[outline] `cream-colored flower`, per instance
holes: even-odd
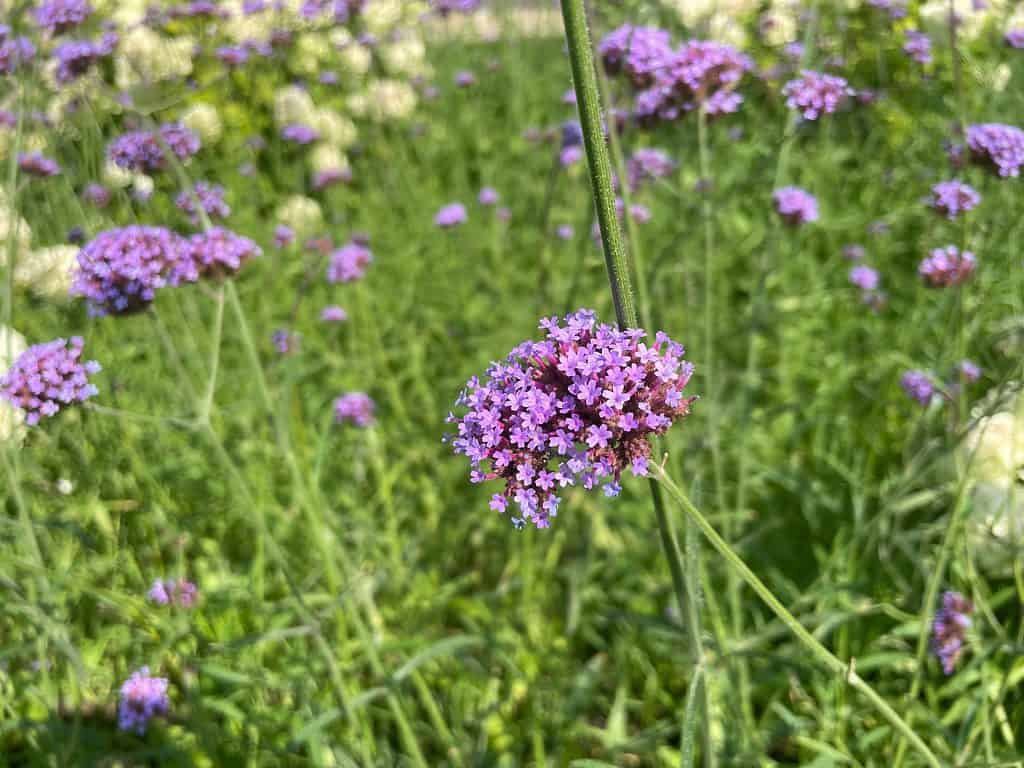
[[[18,332],[4,326],[0,326],[0,375],[6,372],[27,347],[25,338]],[[9,404],[6,400],[0,399],[0,442],[5,442],[13,438],[19,441],[24,435],[24,417],[22,411]]]
[[[188,36],[172,38],[165,37],[142,25],[130,30],[122,36],[115,64],[116,84],[121,88],[128,88],[143,83],[155,83],[163,80],[184,78],[192,72],[192,60],[196,41]]]
[[[133,173],[119,166],[109,159],[105,165],[102,172],[102,177],[103,183],[109,187],[116,189],[124,189],[131,185],[133,180]]]
[[[1005,90],[1012,76],[1012,71],[1010,66],[1004,62],[995,67],[991,74],[991,86],[994,92],[1001,93]]]
[[[363,46],[357,43],[351,43],[339,48],[339,61],[343,72],[351,76],[363,76],[369,71],[372,60],[372,56],[369,50]]]
[[[12,246],[15,250],[15,256],[16,260],[29,251],[31,244],[31,230],[28,223],[13,209],[4,195],[0,192],[0,265],[5,264]]]
[[[364,7],[360,15],[362,23],[367,31],[375,35],[380,36],[392,30],[402,20],[403,14],[402,0],[374,0]]]
[[[181,115],[180,120],[184,125],[198,135],[205,144],[213,144],[220,138],[223,132],[223,123],[217,110],[214,106],[200,101],[188,107]]]
[[[357,128],[351,120],[327,108],[321,108],[316,111],[314,118],[311,122],[311,126],[319,135],[324,142],[334,145],[343,149],[351,146],[355,143],[357,136]]]
[[[390,44],[380,46],[379,53],[386,68],[393,74],[416,75],[423,75],[429,67],[426,61],[426,48],[422,40],[418,37],[408,35]]]
[[[290,62],[292,67],[301,74],[310,77],[318,74],[323,67],[323,63],[327,61],[331,54],[331,47],[327,38],[319,32],[311,32],[299,35],[293,47],[293,52]]]
[[[973,6],[974,0],[953,0],[953,9],[959,21],[957,28],[957,35],[968,40],[976,38],[984,27],[987,17],[997,10],[994,6],[1003,4],[992,0],[990,13],[983,13],[975,10]],[[925,26],[931,26],[948,29],[949,12],[950,0],[929,0],[920,6],[920,15]]]
[[[309,155],[310,166],[314,173],[320,173],[326,171],[343,170],[349,167],[348,159],[342,151],[335,145],[324,143],[319,143],[312,150]]]
[[[964,445],[964,449],[969,459],[972,455],[971,472],[975,478],[1000,486],[1008,486],[1021,478],[1021,471],[1024,466],[1024,419],[1021,414],[1013,411],[1004,411],[980,419],[974,428],[968,433]]]
[[[15,282],[29,288],[40,294],[57,299],[66,299],[69,294],[73,270],[77,262],[78,247],[70,245],[58,245],[31,251],[18,259],[15,266]]]
[[[154,180],[149,176],[145,174],[134,174],[132,181],[132,189],[135,194],[144,199],[148,199],[152,195],[154,188]]]
[[[417,102],[417,96],[411,85],[403,81],[386,79],[370,82],[361,102],[356,102],[365,115],[378,122],[383,122],[393,119],[402,119],[410,116],[415,109]],[[352,109],[357,109],[355,103]]]
[[[316,232],[323,225],[323,216],[320,206],[315,200],[299,195],[293,195],[282,202],[277,208],[276,217],[278,222],[291,228],[300,239]]]
[[[311,125],[316,115],[316,107],[308,92],[297,86],[286,86],[277,91],[274,98],[273,111],[276,125],[280,128],[294,124]]]

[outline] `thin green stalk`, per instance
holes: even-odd
[[[846,682],[864,696],[881,716],[905,739],[917,750],[931,768],[942,768],[942,763],[922,739],[914,732],[903,718],[865,681],[856,673],[853,661],[845,663],[833,654],[808,631],[786,608],[718,533],[711,524],[682,491],[668,476],[660,465],[654,464],[653,469],[656,478],[699,528],[715,549],[795,636],[816,660],[830,671],[845,678]]]
[[[220,351],[223,328],[225,297],[225,284],[221,282],[217,290],[213,339],[210,352],[209,377],[204,397],[200,408],[198,417],[201,423],[206,423],[209,419],[213,406],[219,369]]]

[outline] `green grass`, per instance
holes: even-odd
[[[679,765],[684,732],[693,732],[695,661],[677,610],[646,483],[630,480],[617,500],[573,490],[550,531],[520,530],[486,508],[490,489],[469,484],[467,463],[442,444],[445,416],[464,382],[536,331],[538,318],[586,306],[615,319],[601,251],[589,236],[594,214],[584,165],[553,173],[557,144],[524,139],[527,127],[555,128],[574,113],[559,100],[571,82],[562,40],[506,36],[493,44],[434,41],[429,52],[441,93],[406,123],[361,124],[354,183],[319,195],[335,242],[367,231],[376,260],[360,283],[328,287],[319,255],[270,247],[278,200],[305,191],[300,155],[276,139],[267,104],[288,73],[265,65],[250,77],[220,78],[215,66],[198,71],[199,91],[176,90],[154,120],[173,118],[190,98],[208,100],[234,119],[217,149],[205,148],[184,171],[225,185],[234,211],[227,225],[265,246],[228,289],[210,425],[196,424],[215,346],[216,286],[164,290],[151,314],[89,320],[80,301],[59,304],[18,288],[2,316],[33,343],[76,332],[103,367],[96,404],[122,415],[81,408],[60,415],[4,451],[0,516],[0,765],[259,765],[458,766]],[[1024,749],[1022,553],[956,528],[942,547],[957,508],[969,525],[980,512],[963,484],[965,410],[1021,378],[1020,318],[1024,315],[1019,180],[999,180],[974,167],[961,173],[984,197],[963,225],[940,220],[919,202],[933,183],[952,177],[942,149],[958,102],[947,41],[938,33],[927,77],[899,51],[903,40],[864,9],[840,18],[826,2],[807,64],[819,69],[830,51],[843,54],[851,83],[885,91],[881,102],[791,130],[777,84],[745,79],[742,111],[707,126],[707,170],[701,170],[697,117],[620,138],[625,153],[644,145],[664,147],[680,162],[676,176],[634,195],[653,215],[635,230],[650,324],[687,344],[701,401],[665,442],[668,471],[799,622],[898,710],[946,765],[1011,766]],[[684,533],[684,514],[669,508],[699,578],[711,735],[719,765],[916,766],[924,763],[842,678],[821,666],[711,549]],[[18,180],[17,205],[39,246],[61,242],[72,225],[95,232],[135,220],[186,228],[168,173],[147,206],[120,195],[104,213],[81,207],[74,194],[100,170],[105,143],[128,124],[99,98],[47,138],[66,172],[54,180]],[[1024,58],[999,46],[997,26],[963,45],[965,121],[1020,123]],[[970,651],[948,679],[917,643],[934,609],[926,593],[940,563],[938,586],[963,591],[977,604]],[[171,714],[141,738],[115,730],[119,684],[144,663],[171,681]],[[986,370],[958,403],[923,410],[902,394],[898,377],[909,367],[946,373],[965,356]],[[915,271],[928,248],[963,243],[978,255],[978,274],[959,292],[926,290]],[[776,183],[798,183],[819,197],[821,220],[796,232],[777,224],[769,202]],[[877,315],[861,304],[840,251],[850,242],[864,243],[890,301]],[[160,609],[144,597],[153,579],[181,574],[197,581],[202,599],[189,613]],[[346,390],[366,390],[378,403],[378,424],[366,431],[332,425],[331,400]],[[652,12],[594,4],[596,36],[626,19],[654,21]],[[470,209],[470,223],[447,233],[433,227],[436,209],[457,199]],[[496,187],[513,215],[506,225],[474,201],[483,185]],[[271,141],[251,180],[237,171],[255,131]],[[278,356],[269,335],[284,326],[303,334],[298,353]],[[317,315],[328,302],[342,304],[352,317],[344,326],[324,326]],[[1003,92],[984,85],[999,61],[1013,69]],[[558,223],[574,224],[577,236],[566,243],[550,234]],[[472,90],[451,85],[460,68],[477,74]],[[629,106],[623,82],[610,81],[613,102]],[[767,66],[773,57],[755,42],[750,53]],[[43,105],[45,94],[26,88],[30,108]],[[707,174],[714,186],[703,195],[693,185]],[[867,225],[880,219],[890,230],[871,236]]]

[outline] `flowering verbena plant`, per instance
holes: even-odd
[[[150,676],[148,667],[143,667],[133,673],[122,685],[118,714],[118,725],[121,730],[132,731],[140,735],[144,734],[150,719],[155,716],[166,714],[169,708],[168,687],[169,681],[165,678]]]
[[[150,600],[159,605],[171,605],[186,608],[193,607],[198,597],[198,589],[194,583],[183,578],[175,579],[156,579],[147,594]]]
[[[786,82],[782,92],[789,108],[799,111],[805,120],[817,120],[821,115],[835,113],[850,95],[854,94],[845,78],[809,70],[803,70],[799,78]]]
[[[56,415],[64,407],[85,401],[98,393],[97,388],[89,382],[89,376],[102,370],[96,361],[81,362],[84,343],[81,337],[73,337],[69,340],[61,338],[50,342],[31,346],[17,358],[10,370],[0,378],[0,396],[25,413],[25,420],[30,425],[37,425],[42,418]]]
[[[935,615],[932,626],[931,649],[939,660],[946,676],[952,674],[964,650],[967,631],[971,624],[971,615],[974,609],[973,603],[957,591],[945,591],[941,599],[941,606]]]
[[[504,513],[512,499],[522,515],[511,518],[517,528],[528,522],[539,528],[548,527],[560,504],[559,489],[581,482],[587,490],[602,484],[606,496],[618,495],[620,474],[627,467],[636,475],[647,475],[651,449],[648,437],[666,432],[676,419],[686,416],[695,397],[683,397],[683,390],[693,373],[693,365],[683,359],[684,348],[659,331],[652,345],[644,341],[648,333],[640,329],[620,329],[597,323],[594,311],[582,309],[559,321],[557,317],[541,320],[540,327],[548,332],[545,341],[527,341],[514,348],[505,361],[491,364],[483,381],[473,376],[455,404],[468,410],[462,417],[450,413],[447,420],[457,425],[457,435],[448,437],[456,453],[469,457],[472,467],[470,481],[505,480],[505,489],[491,498],[491,508]]]

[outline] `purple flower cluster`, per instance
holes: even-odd
[[[480,0],[430,0],[430,7],[437,13],[442,16],[447,16],[455,12],[462,13],[471,13],[479,8],[480,4]]]
[[[210,219],[222,219],[230,216],[231,210],[224,198],[224,187],[204,181],[198,181],[191,191],[183,191],[176,198],[176,207],[188,214],[190,221],[195,226],[201,221],[197,211],[196,201],[199,207]]]
[[[35,151],[35,153],[23,154],[18,154],[18,166],[21,171],[27,174],[38,177],[49,177],[58,175],[60,172],[60,166],[56,161],[41,154]]]
[[[905,36],[906,40],[902,50],[917,63],[924,65],[932,62],[931,40],[927,35],[916,30],[906,30]]]
[[[819,217],[817,201],[815,197],[802,188],[790,186],[777,189],[773,194],[773,198],[776,209],[780,216],[790,225],[797,226],[816,221]]]
[[[333,323],[346,321],[348,318],[346,311],[341,307],[337,305],[330,305],[325,307],[321,310],[320,317],[321,321]]]
[[[454,80],[456,86],[462,88],[467,88],[473,86],[476,82],[475,75],[469,71],[464,70],[456,73]]]
[[[931,649],[940,662],[945,675],[952,675],[964,650],[967,632],[971,624],[971,615],[974,609],[972,602],[957,591],[945,591],[941,599],[941,605],[934,618],[932,626]]]
[[[452,203],[442,207],[436,215],[434,220],[436,225],[441,228],[453,228],[466,222],[468,218],[467,210],[463,204],[459,203]]]
[[[301,335],[286,329],[278,329],[272,333],[271,340],[276,350],[283,355],[289,354],[297,350],[301,342]]]
[[[108,148],[108,156],[119,167],[135,172],[150,173],[161,170],[166,166],[167,159],[162,144],[166,144],[167,148],[180,160],[184,160],[196,154],[200,147],[200,141],[198,136],[180,124],[165,124],[159,128],[157,132],[141,131],[134,131],[124,134],[112,141]]]
[[[148,667],[143,667],[131,675],[121,688],[121,695],[118,712],[118,726],[121,730],[132,731],[143,736],[149,722],[154,716],[166,714],[169,708],[168,687],[168,679],[150,676]]]
[[[928,256],[921,261],[918,268],[918,272],[930,287],[947,287],[959,285],[967,280],[974,272],[976,265],[976,260],[974,254],[966,250],[962,252],[954,245],[949,245],[944,247],[933,249]]]
[[[145,309],[154,299],[156,290],[170,282],[175,283],[194,270],[188,251],[188,243],[177,234],[163,227],[133,225],[124,228],[107,230],[96,236],[78,253],[78,268],[73,275],[71,294],[88,299],[91,314],[98,316],[110,314],[127,314]]]
[[[598,52],[608,73],[614,75],[623,72],[637,88],[645,88],[653,84],[658,73],[665,66],[673,53],[670,34],[666,31],[655,27],[637,27],[630,25],[624,25],[609,33],[600,43]]]
[[[918,370],[913,370],[905,372],[901,378],[901,386],[907,395],[922,405],[928,405],[931,401],[936,391],[935,386],[930,376],[925,372]]]
[[[490,206],[497,204],[500,198],[499,194],[493,187],[483,187],[478,194],[478,201],[481,205]]]
[[[744,73],[753,68],[753,62],[745,55],[728,45],[712,41],[690,40],[685,43],[671,56],[665,68],[660,71],[654,86],[637,96],[636,106],[637,116],[642,120],[656,117],[665,120],[672,120],[684,113],[702,107],[706,114],[714,116],[736,112],[744,99],[735,90]]]
[[[860,264],[852,268],[849,273],[849,282],[866,293],[877,289],[880,281],[879,274],[876,270],[866,265]]]
[[[642,148],[636,150],[630,158],[627,165],[627,179],[630,189],[636,190],[643,182],[666,177],[673,173],[676,167],[676,163],[664,150],[652,148]]]
[[[292,124],[285,127],[281,132],[281,136],[284,140],[301,145],[307,145],[315,141],[319,138],[318,132],[309,126],[301,124]]]
[[[957,367],[957,371],[961,377],[970,383],[976,382],[980,379],[982,372],[981,368],[971,360],[965,359],[960,362]]]
[[[156,579],[147,594],[152,601],[160,605],[172,605],[187,608],[193,607],[198,597],[198,591],[195,584],[183,578],[175,580],[166,580]]]
[[[867,0],[867,4],[873,7],[887,12],[891,20],[898,20],[903,18],[907,15],[906,0]]]
[[[1007,45],[1015,49],[1024,49],[1024,28],[1016,28],[1006,31],[1004,38]]]
[[[179,282],[194,282],[200,277],[221,277],[231,275],[238,271],[245,262],[252,258],[260,256],[262,252],[258,245],[250,239],[239,235],[223,227],[213,227],[207,231],[193,235],[188,239],[188,259],[183,261],[178,268]]]
[[[97,208],[105,208],[111,202],[111,193],[108,188],[98,183],[92,182],[87,185],[82,193],[82,197],[89,203]]]
[[[81,362],[84,343],[81,337],[73,337],[69,340],[61,338],[43,344],[33,345],[20,355],[9,370],[0,379],[0,397],[24,412],[26,421],[30,425],[37,425],[42,418],[56,415],[63,407],[86,401],[98,392],[97,388],[88,382],[89,376],[100,371],[102,367],[95,361]]]
[[[361,428],[370,427],[374,423],[375,403],[368,395],[362,392],[348,392],[335,399],[334,403],[335,421],[342,424],[349,423]]]
[[[665,432],[675,420],[686,415],[694,398],[682,396],[694,367],[683,359],[684,349],[660,331],[651,345],[643,341],[647,333],[639,329],[619,330],[608,325],[597,325],[594,311],[581,310],[560,320],[556,317],[542,320],[540,327],[548,332],[544,342],[527,341],[514,348],[504,363],[492,363],[483,382],[474,376],[456,402],[468,410],[461,418],[449,413],[448,421],[457,425],[457,435],[450,438],[455,452],[470,458],[472,482],[499,479],[505,480],[505,491],[493,495],[490,507],[503,513],[514,500],[523,518],[512,518],[517,527],[527,521],[543,529],[557,513],[560,489],[580,482],[591,490],[605,477],[603,491],[610,496],[618,494],[620,473],[627,467],[636,475],[646,475],[651,452],[648,436]]]
[[[12,37],[10,28],[6,25],[0,23],[0,75],[12,74],[34,58],[36,51],[34,44],[27,37]]]
[[[954,180],[938,183],[932,187],[932,195],[929,206],[950,220],[954,220],[960,213],[970,211],[980,203],[981,198],[979,193],[968,185],[958,181]]]
[[[969,125],[966,134],[966,143],[974,162],[991,167],[1001,177],[1017,177],[1021,166],[1024,165],[1024,131],[1014,126],[994,123]]]
[[[60,34],[83,23],[93,13],[93,8],[87,0],[43,0],[35,9],[35,19],[38,26],[49,31],[53,34]]]
[[[58,63],[55,72],[55,78],[58,84],[65,85],[85,75],[98,61],[112,54],[117,45],[119,38],[116,33],[107,33],[99,41],[75,40],[62,43],[54,51],[54,57]]]
[[[276,248],[285,248],[293,242],[295,237],[294,231],[290,227],[283,225],[278,225],[275,229],[273,239],[274,244]]]
[[[799,111],[806,120],[816,120],[819,116],[836,112],[846,98],[854,93],[844,78],[804,69],[799,78],[790,81],[785,84],[782,92],[788,107]]]
[[[371,251],[364,245],[354,242],[350,242],[331,253],[326,276],[327,282],[332,284],[353,282],[362,278],[373,259]]]

